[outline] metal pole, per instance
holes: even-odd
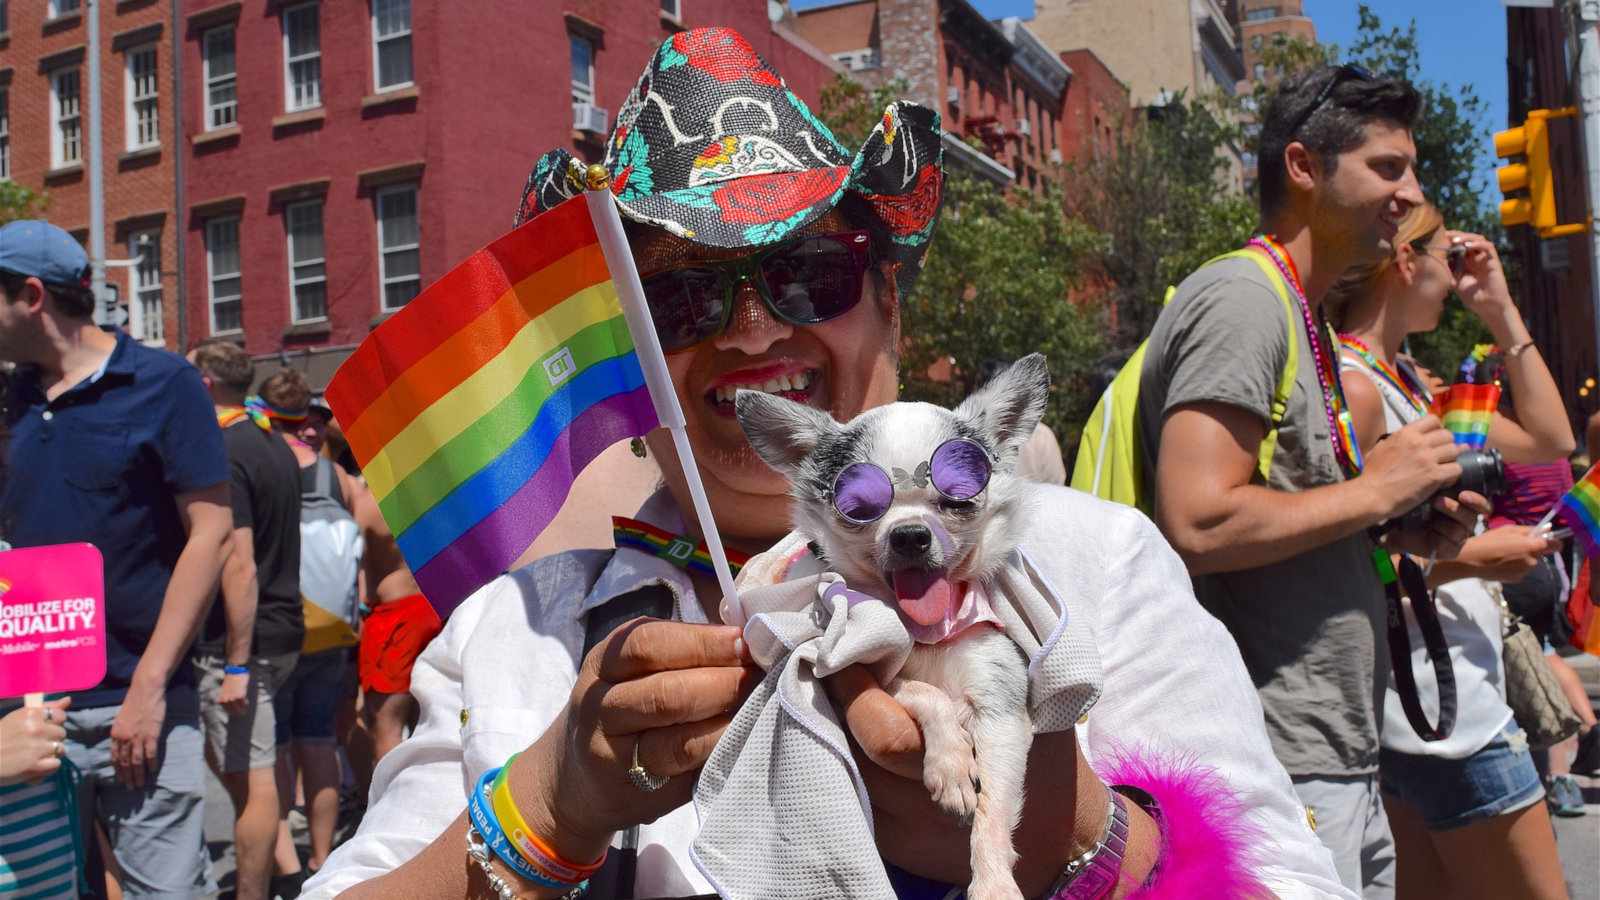
[[[100,55],[99,0],[84,0],[84,14],[87,20],[88,42],[87,52],[88,106],[88,133],[84,151],[87,158],[90,200],[89,253],[92,272],[91,285],[96,302],[96,322],[109,321],[109,311],[103,308],[106,295],[105,260],[105,222],[101,117],[101,60]]]

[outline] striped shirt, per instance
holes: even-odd
[[[1541,464],[1520,464],[1508,462],[1504,464],[1506,491],[1494,500],[1494,510],[1489,522],[1490,528],[1509,524],[1532,525],[1538,523],[1574,484],[1571,465],[1565,459],[1556,462]]]
[[[77,870],[72,822],[66,800],[72,794],[67,766],[63,767],[57,774],[37,784],[22,783],[0,786],[0,900],[74,900],[77,896]]]

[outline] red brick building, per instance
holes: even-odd
[[[714,24],[735,27],[813,104],[837,66],[768,17],[766,5],[745,0],[565,0],[561,4],[510,0],[391,0],[247,3],[195,0],[186,3],[178,37],[184,91],[182,232],[186,246],[187,344],[215,335],[238,338],[252,354],[305,368],[318,385],[375,324],[460,260],[506,230],[533,161],[559,145],[598,162],[615,112],[659,41],[683,28]]]
[[[129,332],[154,344],[170,342],[178,331],[179,233],[175,211],[176,160],[182,146],[174,115],[170,3],[141,0],[98,3],[103,146],[96,151],[88,145],[88,91],[87,28],[82,0],[17,0],[0,4],[0,176],[48,196],[47,218],[88,244],[90,218],[87,162],[95,151],[102,167],[105,191],[105,237],[108,258],[135,258],[147,247],[141,266],[107,269],[107,283],[115,287],[130,313]]]
[[[1061,52],[1061,60],[1073,71],[1072,80],[1067,91],[1061,118],[1061,142],[1066,160],[1094,158],[1113,151],[1119,131],[1130,129],[1133,123],[1129,89],[1092,50],[1085,48]]]
[[[1277,42],[1300,41],[1310,44],[1316,44],[1316,30],[1313,21],[1304,13],[1303,0],[1243,0],[1237,10],[1241,49],[1248,82],[1274,83],[1281,72],[1263,60],[1263,54]]]

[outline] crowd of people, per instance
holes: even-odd
[[[1260,230],[1244,250],[1210,262],[1181,282],[1129,372],[1140,513],[1061,486],[1066,470],[1048,431],[1007,460],[1039,482],[1021,542],[1044,582],[1070,588],[1057,613],[1095,649],[1099,699],[1079,722],[1037,735],[1029,753],[1014,875],[1024,896],[1567,897],[1550,816],[1584,814],[1575,774],[1600,770],[1600,730],[1580,679],[1564,659],[1567,598],[1597,582],[1542,521],[1572,484],[1576,443],[1565,402],[1515,303],[1493,241],[1450,228],[1416,181],[1417,92],[1408,83],[1340,65],[1286,78],[1260,110]],[[42,221],[0,227],[0,359],[16,364],[6,392],[0,539],[15,547],[90,541],[105,555],[108,670],[102,685],[0,717],[0,897],[193,896],[215,890],[201,829],[206,765],[232,801],[235,897],[530,896],[699,897],[718,891],[695,854],[694,779],[761,675],[738,629],[725,624],[716,580],[635,548],[581,550],[619,514],[698,540],[675,445],[659,432],[594,464],[526,566],[490,582],[441,622],[415,582],[327,407],[293,368],[262,378],[238,342],[211,338],[180,358],[93,325],[82,248]],[[760,557],[790,530],[789,483],[752,453],[722,394],[794,373],[787,393],[844,421],[896,399],[901,310],[940,212],[938,117],[899,102],[858,152],[841,146],[736,33],[709,28],[690,54],[657,52],[617,127],[630,129],[629,167],[653,173],[618,196],[655,320],[680,306],[667,363],[716,520],[732,548]],[[895,897],[942,897],[971,878],[965,824],[941,813],[923,784],[921,735],[892,686],[861,665],[826,677]],[[773,121],[762,157],[791,159],[794,170],[733,170],[730,183],[759,178],[768,203],[734,209],[695,187],[702,148],[676,138],[719,131],[729,105],[762,109]],[[1453,381],[1501,387],[1485,443],[1504,459],[1504,492],[1459,490],[1461,449],[1430,407]],[[1507,617],[1530,624],[1576,726],[1536,744],[1508,701]],[[1435,329],[1453,291],[1495,341],[1442,378],[1408,355],[1407,337]],[[871,236],[870,266],[798,266],[766,245],[857,232]],[[530,221],[574,194],[559,151],[540,161],[518,211]],[[1189,794],[1125,760],[1142,747],[1221,798],[1197,825],[1182,818]],[[769,283],[781,276],[788,292],[828,294],[800,317]],[[770,897],[802,896],[773,852]],[[1600,459],[1600,414],[1579,458]],[[1204,866],[1195,861],[1193,828],[1210,829]],[[309,854],[293,839],[303,808]]]

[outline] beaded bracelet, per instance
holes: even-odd
[[[512,884],[502,877],[493,869],[490,848],[469,820],[466,833],[468,856],[481,870],[498,900],[522,900],[521,896]],[[587,883],[562,894],[559,900],[578,900],[586,893]]]
[[[529,864],[552,880],[573,884],[583,881],[602,867],[609,848],[594,862],[586,865],[571,862],[562,857],[539,837],[528,825],[511,796],[508,775],[514,756],[499,771],[490,788],[491,807],[494,814],[513,846]]]
[[[486,771],[475,786],[468,799],[469,824],[476,830],[493,853],[518,877],[535,885],[554,889],[587,888],[587,880],[575,885],[572,881],[557,880],[539,871],[516,851],[490,808],[488,800],[491,781],[500,774],[501,769],[497,768]]]

